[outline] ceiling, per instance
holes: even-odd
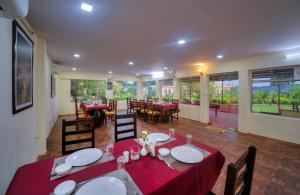
[[[48,53],[53,60],[66,70],[76,67],[80,71],[107,73],[110,69],[114,74],[126,74],[130,75],[141,74],[148,74],[153,71],[158,71],[165,67],[176,69],[191,66],[196,63],[214,61],[219,53],[225,56],[223,60],[234,59],[257,54],[278,51],[300,47],[300,0],[294,0],[166,0],[30,0],[28,20],[38,35],[46,40],[48,47]],[[90,13],[82,11],[80,7],[83,1],[92,5],[94,10]],[[176,43],[180,39],[184,39],[188,42],[181,47]],[[79,59],[73,57],[74,52],[81,55]],[[134,61],[133,67],[128,65],[128,61]]]

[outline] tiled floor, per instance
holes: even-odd
[[[210,109],[209,116],[209,122],[214,125],[219,127],[227,129],[228,128],[233,128],[237,130],[238,128],[238,113],[226,112],[222,112],[218,111],[217,114],[217,116],[215,116],[215,111],[214,109]]]
[[[226,160],[220,176],[213,189],[216,194],[223,194],[226,174],[226,170],[228,163],[235,161],[246,150],[249,145],[253,145],[257,147],[257,152],[254,176],[252,190],[252,194],[284,195],[286,194],[295,195],[300,194],[300,173],[299,169],[300,165],[300,145],[293,144],[259,136],[248,134],[243,134],[233,131],[227,131],[224,133],[219,133],[206,129],[206,125],[195,121],[184,119],[180,119],[178,124],[177,122],[162,124],[160,123],[146,122],[138,120],[137,124],[138,130],[138,136],[144,130],[155,132],[173,127],[176,131],[176,133],[184,135],[188,134],[192,134],[194,140],[201,142],[219,149],[224,155]],[[55,126],[48,139],[48,154],[42,158],[56,157],[61,155],[61,117],[56,122]],[[113,130],[113,125],[107,125],[109,126],[96,129],[96,147],[102,147],[112,142]]]

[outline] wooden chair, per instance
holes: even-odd
[[[70,120],[63,119],[62,122],[62,155],[68,154],[81,149],[88,148],[93,148],[95,145],[94,121],[93,117],[91,117],[86,119]],[[80,146],[75,149],[67,150],[67,146],[71,145],[75,145],[83,143],[90,143],[88,142],[92,143],[88,146],[80,147]],[[76,127],[80,126],[80,130],[79,130],[72,128],[72,130],[67,130],[67,127]],[[80,134],[81,135],[90,135],[90,137],[88,138],[78,138]],[[77,138],[70,140],[69,138],[67,141],[67,137],[70,137],[68,136],[72,136]]]
[[[102,97],[101,101],[102,99],[102,104],[108,105],[107,104],[107,98],[103,97]]]
[[[256,149],[254,146],[250,146],[246,152],[234,163],[230,163],[227,168],[227,174],[225,188],[224,195],[250,195],[252,182],[254,168],[256,153]],[[209,191],[208,195],[214,195],[214,193]]]
[[[152,120],[156,117],[160,117],[161,124],[162,122],[162,112],[160,111],[154,110],[153,101],[151,100],[150,99],[147,103],[147,108],[148,106],[147,111],[147,116],[145,117],[150,117],[151,121]]]
[[[139,100],[139,105],[140,109],[139,107],[139,113],[144,119],[144,121],[147,113],[147,105],[146,105],[144,100]]]
[[[159,102],[159,98],[155,97],[153,99],[154,102]]]
[[[111,122],[114,121],[115,116],[117,112],[117,100],[114,100],[110,99],[109,102],[109,106],[110,110],[108,112],[107,110],[105,111],[104,112],[105,125],[106,125],[108,120],[111,120]]]
[[[80,107],[80,103],[78,106],[78,99],[76,96],[74,100],[75,104],[75,115],[77,120],[80,119],[87,118],[87,117],[84,112],[84,110]]]
[[[128,114],[116,115],[115,126],[115,142],[138,137],[137,136],[136,118],[136,114],[134,113],[130,113],[132,114]]]
[[[130,113],[131,113],[131,99],[130,98],[126,98],[127,106],[127,114]]]
[[[176,108],[174,109],[172,109],[168,112],[170,112],[171,122],[173,122],[173,119],[176,119],[178,123],[179,117],[179,100],[177,99],[172,99],[172,104],[176,104]]]

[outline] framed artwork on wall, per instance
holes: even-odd
[[[51,98],[54,98],[56,95],[56,78],[54,74],[51,74]]]
[[[17,22],[18,21],[13,21],[12,38],[12,99],[13,115],[21,111],[29,108],[33,106],[33,52],[34,44],[31,39],[23,29]]]

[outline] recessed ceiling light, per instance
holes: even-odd
[[[112,71],[108,71],[109,74],[112,74]]]
[[[138,72],[136,75],[137,76],[139,76]]]
[[[71,69],[74,71],[78,70],[74,67],[74,68]]]
[[[76,53],[74,55],[75,58],[80,58],[80,54]]]
[[[180,45],[182,45],[186,44],[186,41],[182,39],[176,42]]]
[[[205,64],[203,63],[198,63],[194,65],[198,66],[203,66]]]
[[[162,78],[164,76],[164,72],[153,72],[152,74],[152,78]]]
[[[287,58],[300,57],[300,53],[295,53],[297,54],[289,54],[285,56]]]
[[[168,68],[169,67],[164,67],[164,70],[167,70]]]
[[[218,55],[217,57],[218,59],[222,59],[223,57],[223,55]]]
[[[130,65],[134,65],[135,64],[131,61],[127,63]]]
[[[92,5],[86,3],[82,3],[81,5],[81,9],[85,11],[90,12],[92,11],[93,7]]]

